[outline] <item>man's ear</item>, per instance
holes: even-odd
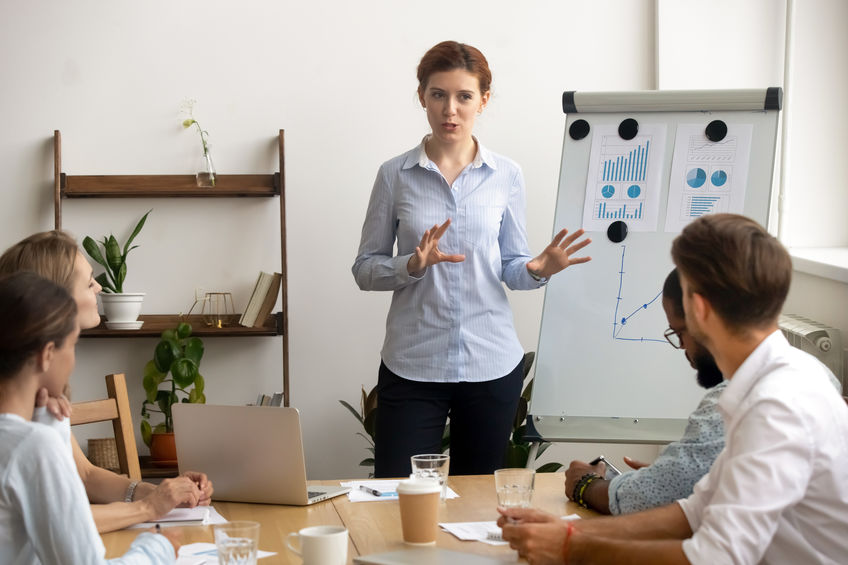
[[[55,353],[55,343],[49,341],[36,355],[36,367],[39,372],[43,373],[49,370],[51,364]]]
[[[707,299],[697,292],[693,292],[691,295],[691,301],[693,313],[697,322],[702,327],[713,314],[711,305]]]

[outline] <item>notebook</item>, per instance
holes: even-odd
[[[477,555],[434,547],[421,547],[364,556],[354,557],[353,563],[357,565],[502,565],[506,563],[517,563],[516,554],[501,557]]]
[[[214,484],[213,500],[292,505],[307,505],[349,492],[347,487],[307,485],[299,413],[296,408],[251,406],[221,406],[201,404],[179,403],[172,406],[177,456],[180,472],[191,470],[205,473]]]

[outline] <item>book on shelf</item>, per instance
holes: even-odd
[[[278,407],[282,405],[283,392],[278,392],[271,395],[267,395],[261,392],[258,397],[255,406],[274,406]]]
[[[257,327],[262,326],[273,309],[278,297],[281,284],[281,273],[272,273],[260,272],[250,298],[239,320],[239,324],[246,327]]]

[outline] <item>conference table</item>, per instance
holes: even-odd
[[[403,549],[399,507],[397,500],[361,502],[350,502],[346,494],[309,506],[287,506],[213,501],[213,506],[228,520],[252,520],[261,523],[259,549],[277,554],[257,561],[260,565],[301,564],[301,558],[286,549],[286,539],[288,534],[309,526],[322,525],[344,525],[349,531],[348,563],[356,556]],[[439,522],[471,522],[496,520],[498,515],[496,511],[497,501],[493,475],[475,476],[450,476],[447,483],[460,497],[442,501],[439,513]],[[595,512],[581,508],[564,496],[564,473],[541,473],[536,475],[532,506],[560,516],[577,514],[584,518],[598,516]],[[484,555],[497,555],[519,563],[516,552],[505,545],[496,546],[474,541],[463,541],[440,529],[436,543],[437,547]],[[102,537],[109,558],[121,556],[141,530],[136,529],[105,533]],[[183,543],[213,542],[212,526],[180,526]],[[311,484],[338,485],[337,481],[311,481]]]

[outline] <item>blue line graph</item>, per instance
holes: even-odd
[[[619,286],[613,320],[613,325],[612,338],[616,340],[640,342],[644,342],[667,343],[665,339],[661,339],[642,337],[635,338],[625,337],[620,337],[619,334],[623,331],[629,320],[641,312],[647,310],[649,306],[659,299],[663,293],[661,291],[649,301],[636,308],[629,315],[619,319],[619,309],[622,298],[622,292],[624,277],[624,262],[626,250],[626,245],[622,245],[622,250],[619,274]]]

